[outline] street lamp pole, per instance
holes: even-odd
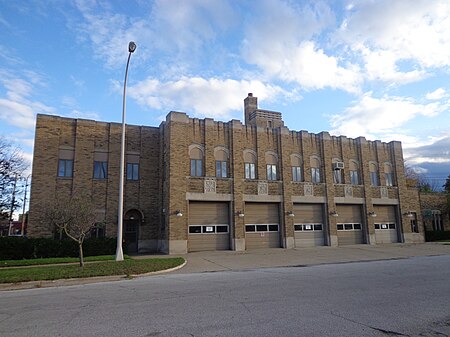
[[[25,184],[24,201],[23,199],[22,217],[21,232],[21,236],[24,237],[25,221],[25,209],[27,197],[27,195],[28,181],[31,176],[31,174],[29,174],[26,179]]]
[[[127,62],[126,67],[123,94],[122,122],[121,146],[120,163],[119,190],[118,215],[117,243],[116,256],[115,261],[124,261],[122,245],[123,229],[123,208],[124,200],[123,202],[124,194],[124,175],[125,167],[124,169],[125,155],[125,133],[126,127],[125,123],[126,109],[126,87],[128,74],[128,70],[131,54],[136,50],[136,46],[135,42],[131,41],[128,47],[129,53]]]

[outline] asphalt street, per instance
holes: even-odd
[[[444,255],[393,260],[329,264],[301,267],[257,268],[249,270],[160,275],[120,281],[61,287],[8,291],[0,293],[0,335],[4,337],[45,336],[291,336],[450,336],[450,255]]]

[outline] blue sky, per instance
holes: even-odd
[[[440,183],[450,172],[450,2],[446,0],[300,1],[263,0],[259,1],[231,1],[212,0],[116,1],[0,0],[0,135],[21,145],[30,161],[32,157],[35,117],[37,113],[120,122],[121,118],[123,81],[129,41],[133,40],[138,45],[130,63],[127,103],[127,122],[131,124],[158,126],[170,110],[183,111],[192,117],[210,117],[218,120],[243,119],[243,100],[250,91],[258,98],[260,108],[282,112],[285,123],[291,130],[328,131],[332,134],[386,141],[397,140],[402,142],[406,161],[432,182]]]

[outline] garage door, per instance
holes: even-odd
[[[296,247],[307,247],[320,246],[324,245],[324,237],[323,214],[323,204],[293,204],[294,222],[294,238]]]
[[[398,242],[398,236],[396,220],[396,210],[395,206],[374,206],[374,210],[377,215],[374,226],[375,228],[375,237],[376,243],[393,243]]]
[[[229,203],[205,202],[189,202],[189,217],[188,240],[188,251],[192,252],[197,251],[226,250],[230,248],[229,210]]]
[[[338,245],[347,245],[360,244],[364,243],[364,238],[362,228],[361,209],[361,205],[337,205],[338,221],[337,225],[337,229]]]
[[[280,247],[279,205],[275,203],[245,203],[245,219],[246,227],[245,225],[246,237],[246,249],[271,248],[275,248]]]

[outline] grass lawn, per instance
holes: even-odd
[[[0,268],[5,267],[22,266],[45,265],[51,264],[72,263],[79,263],[79,258],[66,257],[64,258],[44,258],[23,260],[0,260]],[[103,255],[101,256],[89,256],[84,258],[84,262],[97,261],[110,261],[115,260],[115,255]],[[126,254],[123,259],[129,259],[130,257]]]
[[[182,258],[157,258],[141,259],[137,260],[128,258],[123,261],[117,262],[113,260],[109,261],[105,261],[87,262],[82,269],[78,264],[56,265],[47,265],[29,266],[17,268],[17,267],[10,268],[6,267],[0,268],[0,283],[13,283],[44,280],[53,280],[71,278],[81,278],[98,276],[127,275],[127,276],[169,269],[183,264],[185,260]],[[76,258],[74,262],[78,262]],[[60,262],[52,262],[55,263],[62,263]]]

